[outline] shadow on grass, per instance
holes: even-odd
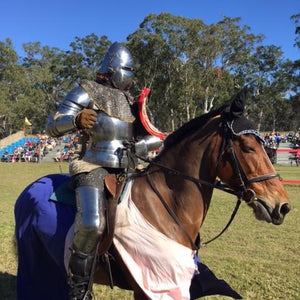
[[[6,273],[0,272],[0,298],[2,299],[9,300],[13,300],[17,299],[16,290],[16,279],[17,277],[8,273]]]

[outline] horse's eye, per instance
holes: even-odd
[[[251,152],[255,152],[255,150],[254,149],[250,147],[246,147],[246,150],[245,151],[249,153]]]
[[[249,146],[242,145],[244,146],[241,147],[244,152],[248,153],[255,152],[255,149]]]

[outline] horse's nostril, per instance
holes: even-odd
[[[280,213],[283,215],[287,215],[285,214],[289,213],[290,209],[290,205],[286,203],[285,203],[281,206],[280,211]]]

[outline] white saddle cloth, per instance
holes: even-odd
[[[118,206],[116,220],[115,236],[113,241],[127,267],[141,288],[150,299],[174,299],[178,300],[186,299],[190,299],[189,289],[193,275],[198,269],[194,262],[195,251],[188,248],[170,239],[156,229],[145,219],[131,200],[131,183],[127,188],[122,201]]]

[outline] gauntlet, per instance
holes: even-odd
[[[97,119],[97,113],[92,109],[82,109],[77,115],[75,119],[75,123],[78,129],[91,129],[96,121]]]

